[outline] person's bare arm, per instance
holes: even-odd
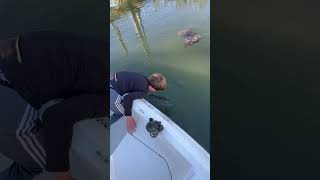
[[[131,134],[135,131],[136,125],[136,123],[133,117],[132,116],[132,108],[133,100],[138,99],[139,99],[143,98],[147,96],[147,92],[143,91],[137,91],[129,93],[124,97],[123,102],[124,100],[124,107],[125,111],[124,115],[126,116],[127,120],[127,129],[130,134]]]
[[[136,127],[136,123],[133,117],[131,116],[126,116],[127,120],[127,127],[128,133],[133,134],[131,133],[135,132]]]

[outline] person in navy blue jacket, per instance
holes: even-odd
[[[123,115],[127,117],[127,128],[129,133],[133,133],[136,127],[134,118],[132,116],[132,108],[133,100],[138,99],[145,98],[148,94],[148,92],[153,92],[163,90],[165,90],[167,85],[165,77],[159,73],[155,73],[147,77],[141,74],[134,72],[122,71],[114,74],[110,79],[110,109],[114,113],[110,119],[111,123],[112,123],[118,119]]]
[[[0,180],[28,180],[45,170],[55,173],[58,180],[69,180],[73,179],[70,172],[69,151],[73,133],[73,124],[81,120],[107,116],[107,101],[108,96],[107,87],[109,83],[108,75],[108,56],[106,52],[109,47],[106,41],[66,32],[43,31],[39,32],[22,33],[15,37],[0,41],[0,145],[0,153],[15,161],[9,168],[0,173]]]

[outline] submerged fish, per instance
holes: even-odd
[[[188,28],[189,29],[185,29],[177,32],[177,35],[180,36],[184,36],[184,43],[185,47],[189,45],[191,46],[192,44],[197,43],[198,43],[201,37],[200,35],[192,31],[192,29]]]

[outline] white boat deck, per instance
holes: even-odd
[[[124,117],[113,124],[110,129],[111,140],[110,144],[111,152],[110,162],[111,166],[110,173],[111,180],[129,180],[133,179],[146,180],[152,179],[157,180],[205,180],[210,179],[210,155],[197,143],[187,134],[175,124],[167,117],[145,100],[135,100],[133,107],[133,116],[136,120],[137,126],[136,132],[131,135],[127,133],[126,126],[126,121]],[[149,120],[149,117],[162,122],[164,129],[156,138],[152,138],[145,127]]]

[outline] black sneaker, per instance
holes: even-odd
[[[118,120],[123,116],[122,114],[118,114],[114,113],[110,118],[110,125],[111,125]]]

